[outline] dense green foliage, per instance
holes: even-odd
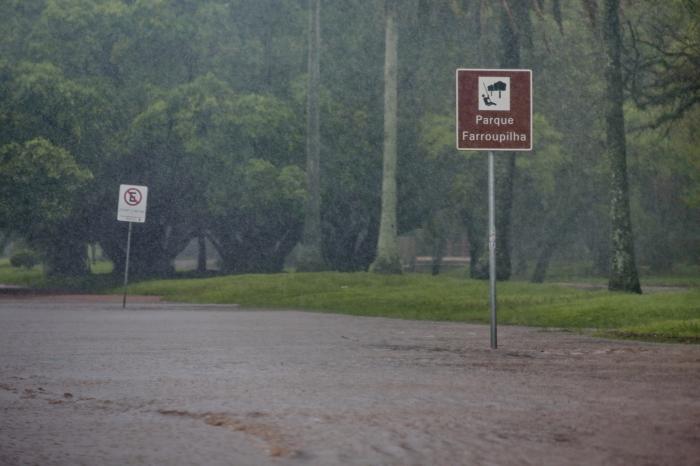
[[[85,244],[98,242],[119,271],[123,269],[126,226],[114,220],[119,183],[149,185],[148,222],[134,227],[133,275],[166,276],[173,272],[172,260],[194,238],[207,236],[217,248],[225,273],[277,272],[302,235],[307,194],[305,156],[310,0],[11,0],[4,3],[0,17],[0,233],[21,236],[40,252],[50,274],[88,274]],[[514,66],[533,69],[535,92],[535,152],[499,159],[500,234],[506,239],[498,259],[517,275],[544,281],[550,260],[571,259],[588,262],[592,273],[607,274],[610,261],[610,166],[606,158],[604,47],[596,0],[510,0],[499,2],[468,0],[405,0],[397,13],[396,229],[400,235],[423,227],[439,255],[446,236],[465,230],[470,238],[471,276],[485,275],[485,157],[457,152],[454,147],[454,69]],[[622,58],[630,204],[637,263],[660,272],[700,260],[699,70],[700,8],[697,0],[622,1]],[[320,82],[318,86],[321,248],[325,266],[338,271],[366,270],[375,258],[380,221],[384,120],[385,0],[340,0],[321,3]]]

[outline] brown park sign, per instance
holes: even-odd
[[[526,151],[532,150],[532,74],[530,70],[474,69],[457,69],[456,74],[456,86],[457,150],[493,150]]]

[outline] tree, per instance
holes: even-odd
[[[322,207],[321,215],[323,257],[332,270],[351,271],[367,270],[375,257],[380,214],[381,179],[382,161],[376,154],[381,152],[383,133],[382,97],[384,84],[376,77],[382,74],[384,50],[383,38],[384,34],[383,21],[374,21],[383,15],[384,2],[368,2],[364,0],[344,0],[340,2],[325,2],[323,26],[324,34],[322,56],[323,66],[323,82],[330,84],[321,87],[320,105],[323,112],[321,131],[323,143],[323,175],[321,179]],[[300,91],[298,100],[302,106],[305,101]]]
[[[496,272],[498,280],[509,280],[512,273],[512,263],[511,259],[512,247],[512,218],[514,187],[516,176],[516,156],[511,151],[498,155],[495,168],[496,174],[496,194],[497,204],[496,227],[498,238],[498,246],[496,250]],[[521,43],[529,44],[531,37],[531,26],[529,14],[531,2],[524,0],[509,0],[503,2],[500,17],[500,45],[501,55],[499,59],[500,67],[506,69],[516,69],[521,67]]]
[[[304,190],[303,184],[304,176],[303,171],[295,166],[276,167],[268,161],[259,159],[250,159],[241,166],[229,169],[225,180],[214,180],[218,188],[210,200],[212,210],[210,228],[213,234],[211,238],[221,257],[223,271],[229,273],[273,273],[282,271],[284,260],[299,239],[302,225]],[[234,205],[226,201],[231,199],[236,199]]]
[[[466,15],[465,11],[471,9],[472,20],[468,27],[474,31],[471,40],[474,45],[477,67],[484,68],[499,67],[505,69],[516,69],[521,67],[521,48],[530,48],[532,43],[532,26],[530,18],[531,8],[540,9],[539,3],[528,0],[505,0],[490,4],[495,6],[488,8],[485,2],[468,3],[460,7],[458,2],[451,2],[457,15]],[[498,236],[498,246],[496,250],[496,267],[498,280],[509,280],[512,274],[512,243],[514,192],[517,175],[516,155],[512,152],[501,152],[495,158],[496,204],[496,229]],[[478,222],[485,218],[477,205],[463,206],[463,217],[468,230],[471,252],[470,277],[483,279],[488,277],[488,268],[485,244],[486,228],[481,227]],[[498,25],[498,35],[497,39],[488,36],[481,23],[490,20]]]
[[[633,16],[626,24],[629,35],[627,50],[622,62],[627,77],[625,84],[631,98],[641,110],[657,109],[662,111],[652,121],[634,129],[637,130],[665,126],[683,118],[692,108],[700,103],[700,83],[697,77],[700,73],[700,3],[696,0],[675,0],[661,4],[647,0],[637,9],[627,14]]]
[[[80,244],[81,236],[68,234],[56,239],[54,230],[68,231],[63,227],[68,223],[77,201],[76,197],[92,175],[89,171],[78,166],[71,154],[43,138],[36,138],[21,144],[11,143],[0,147],[0,231],[12,231],[22,235],[33,246],[41,252],[46,262],[48,274],[66,274],[79,275],[87,272],[86,248],[82,248],[82,257],[78,249],[78,257],[65,258],[65,254],[75,254],[76,250],[72,247],[76,241]]]
[[[237,273],[281,270],[283,259],[298,239],[301,217],[298,205],[301,199],[296,183],[298,172],[290,167],[300,159],[300,129],[292,117],[291,109],[281,99],[264,95],[234,93],[224,81],[208,73],[187,83],[157,94],[150,105],[134,119],[125,137],[115,178],[149,186],[150,193],[148,221],[134,232],[142,238],[134,244],[133,271],[142,275],[166,275],[172,272],[172,261],[191,239],[202,235],[204,229],[222,258],[222,269]],[[113,220],[104,214],[100,236],[106,252],[120,269],[123,260],[124,232],[113,228]]]
[[[308,76],[307,97],[306,171],[307,195],[305,206],[305,214],[303,235],[297,260],[297,271],[320,271],[326,268],[322,253],[321,236],[320,150],[321,143],[320,132],[320,111],[319,107],[320,79],[320,0],[309,0]]]
[[[371,271],[381,273],[401,273],[401,264],[399,255],[397,235],[397,198],[396,177],[397,155],[397,104],[398,98],[397,87],[398,56],[397,52],[398,44],[398,4],[396,0],[385,0],[385,58],[384,81],[385,88],[384,101],[384,142],[383,151],[382,206],[376,257],[370,268]]]
[[[81,193],[65,198],[68,217],[52,222],[47,249],[61,252],[66,270],[81,270],[86,242],[100,241],[120,269],[126,232],[112,217],[119,182],[143,183],[152,188],[147,225],[138,225],[134,271],[160,275],[172,271],[171,259],[191,238],[208,236],[223,253],[226,271],[280,270],[280,258],[291,239],[299,239],[305,213],[312,213],[313,186],[303,187],[304,117],[313,119],[316,94],[324,175],[319,178],[321,255],[331,269],[365,270],[395,245],[397,234],[433,225],[438,256],[443,234],[453,228],[466,228],[470,237],[472,276],[478,276],[485,243],[485,171],[481,154],[471,156],[454,151],[452,70],[458,67],[532,67],[536,95],[535,156],[498,156],[499,271],[522,275],[537,261],[536,277],[543,278],[549,260],[595,258],[596,267],[608,274],[610,224],[605,193],[612,167],[605,162],[604,77],[597,75],[605,48],[572,14],[583,10],[595,19],[596,0],[503,0],[495,2],[460,0],[414,0],[402,2],[393,23],[402,45],[393,93],[390,79],[376,79],[391,60],[391,41],[382,41],[398,1],[343,0],[324,3],[322,62],[324,88],[318,80],[318,94],[308,89],[313,80],[313,40],[306,42],[305,23],[313,39],[314,0],[165,0],[157,2],[112,0],[12,0],[0,20],[0,147],[42,138],[70,154],[77,166],[90,170],[95,177],[81,184]],[[625,124],[635,136],[627,142],[630,209],[635,219],[638,263],[661,270],[695,256],[697,185],[695,153],[697,126],[697,0],[670,0],[662,5],[640,0],[625,3],[624,68],[628,93]],[[443,229],[459,213],[464,225]],[[393,158],[394,175],[381,168]],[[391,252],[390,266],[399,271],[399,262]],[[392,118],[392,94],[399,113]]]
[[[619,0],[603,0],[603,38],[607,61],[605,70],[606,94],[605,122],[607,149],[612,176],[610,213],[612,225],[612,247],[610,277],[608,286],[610,290],[642,293],[636,266],[629,198],[629,188],[627,174],[625,123],[623,107],[624,100],[621,61],[622,40],[620,31]]]
[[[47,62],[38,63],[20,62],[6,68],[0,79],[2,90],[0,94],[3,110],[0,114],[0,118],[4,120],[0,134],[0,143],[24,144],[28,141],[40,139],[49,142],[52,146],[65,150],[73,162],[95,174],[99,172],[97,152],[104,124],[110,121],[110,113],[105,107],[105,102],[95,86],[67,78],[59,67]],[[51,273],[83,274],[89,272],[85,266],[85,242],[88,236],[86,214],[94,204],[93,180],[79,184],[80,194],[69,198],[59,198],[68,202],[79,198],[81,202],[69,209],[69,215],[62,221],[53,222],[51,229],[43,229],[41,242],[49,265],[46,269]]]

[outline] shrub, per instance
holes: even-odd
[[[30,269],[37,265],[39,261],[37,255],[32,251],[27,250],[23,250],[15,253],[11,256],[10,260],[10,264],[14,267],[18,268],[23,267]]]

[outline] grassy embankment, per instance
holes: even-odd
[[[42,266],[36,266],[30,269],[24,268],[16,268],[11,266],[9,259],[4,258],[0,260],[0,284],[23,286],[34,286],[42,281],[42,276],[43,270]]]
[[[488,323],[488,283],[449,276],[433,276],[422,274],[407,274],[400,276],[383,276],[366,273],[319,273],[309,274],[293,274],[229,276],[198,280],[175,280],[142,282],[130,288],[132,293],[160,295],[169,300],[204,303],[236,303],[246,307],[302,309],[358,315],[427,320],[437,320]],[[688,279],[683,282],[694,285],[688,289],[652,292],[641,296],[609,292],[603,289],[578,289],[572,286],[549,284],[538,285],[522,282],[498,283],[499,322],[503,324],[564,328],[588,332],[592,329],[596,334],[660,341],[700,342],[700,287],[697,279]],[[679,285],[679,280],[672,280],[673,285]]]
[[[405,274],[401,276],[387,276],[364,273],[328,273],[224,276],[214,278],[147,281],[130,285],[130,293],[158,295],[173,301],[205,303],[236,303],[246,307],[300,309],[358,315],[414,319],[488,323],[488,282],[463,279],[463,274],[452,273],[435,277],[424,274]],[[498,284],[499,323],[504,324],[562,328],[603,335],[660,341],[700,342],[700,276],[696,273],[670,277],[648,277],[643,284],[682,286],[688,288],[652,292],[640,296],[611,292],[597,288],[580,289],[569,284],[533,284],[517,281]],[[43,281],[40,269],[26,270],[13,269],[4,261],[0,261],[0,283],[11,283],[57,289],[62,284]],[[101,281],[96,274],[87,284],[93,291],[103,290],[108,281]]]
[[[72,278],[56,278],[48,279],[43,276],[43,265],[38,265],[29,269],[23,267],[17,268],[10,265],[9,259],[5,258],[0,258],[0,284],[9,285],[13,285],[38,289],[82,290],[92,289],[97,290],[102,290],[106,287],[112,286],[115,282],[115,278],[111,276],[112,267],[112,263],[108,261],[99,261],[91,266],[92,275],[78,279]]]

